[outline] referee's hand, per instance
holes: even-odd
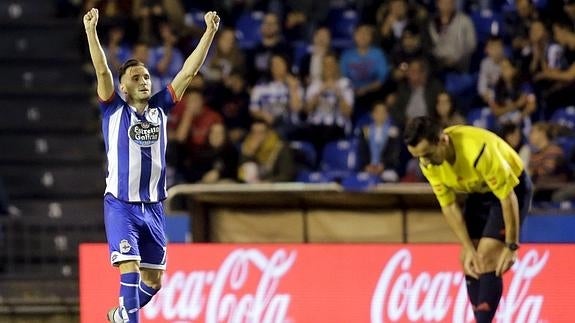
[[[95,30],[98,20],[99,14],[98,9],[94,8],[90,10],[84,15],[83,20],[84,25],[86,31],[90,31]]]
[[[499,258],[496,269],[496,274],[497,276],[501,276],[510,269],[515,262],[517,258],[517,251],[510,250],[509,248],[504,248]]]

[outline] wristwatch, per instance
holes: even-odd
[[[512,251],[515,251],[519,249],[519,245],[517,243],[513,242],[509,243],[505,243],[505,246]]]

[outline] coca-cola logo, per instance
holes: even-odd
[[[411,271],[412,257],[410,250],[406,249],[401,249],[392,256],[383,269],[372,296],[370,317],[372,323],[407,321],[417,322],[421,321],[440,322],[473,322],[473,313],[468,303],[464,275],[460,272],[448,271],[433,273],[425,272],[415,273]],[[529,290],[532,280],[542,271],[549,257],[549,251],[545,251],[541,256],[536,250],[529,250],[516,262],[511,271],[512,279],[507,292],[501,300],[496,317],[496,322],[525,322],[534,323],[541,322],[540,315],[544,300],[543,295],[530,295]]]
[[[287,323],[291,296],[287,294],[278,292],[281,278],[287,274],[297,258],[297,252],[293,250],[278,249],[269,257],[257,249],[236,249],[228,255],[218,268],[188,272],[178,271],[164,277],[162,290],[142,311],[145,318],[150,320],[160,318],[182,322],[193,322],[200,321],[208,323],[226,322],[231,323],[254,323],[258,322],[275,323]]]

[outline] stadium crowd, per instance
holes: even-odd
[[[221,26],[204,66],[170,116],[169,183],[270,182],[285,181],[363,183],[424,181],[416,162],[409,158],[401,139],[405,120],[422,115],[434,116],[443,126],[470,124],[487,128],[499,134],[520,153],[537,186],[550,188],[536,195],[536,200],[560,202],[575,199],[575,194],[563,185],[573,179],[575,167],[575,96],[570,95],[575,89],[575,1],[507,0],[462,1],[450,0],[328,1],[274,0],[189,1],[167,0],[86,0],[83,7],[100,9],[103,27],[100,32],[112,72],[128,58],[136,58],[148,65],[156,91],[168,84],[196,44],[203,29],[203,12],[215,9],[222,18]]]

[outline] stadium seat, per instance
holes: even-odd
[[[3,147],[0,156],[0,162],[12,162],[16,163],[21,162],[99,162],[103,160],[103,146],[100,139],[91,135],[77,135],[73,141],[68,136],[54,135],[5,135],[0,137],[0,147]]]
[[[358,173],[354,173],[346,177],[342,180],[341,184],[345,190],[352,191],[362,191],[373,187],[382,182],[379,176],[377,176],[364,172],[360,172]]]
[[[294,158],[296,165],[299,169],[312,170],[316,168],[317,162],[317,155],[316,151],[314,147],[311,143],[304,141],[290,141],[289,145],[293,152]]]
[[[550,119],[551,122],[567,127],[570,129],[575,130],[575,106],[568,106],[570,107],[566,107],[558,109],[553,113]]]
[[[492,35],[498,36],[502,36],[503,31],[503,20],[500,14],[496,12],[489,10],[481,10],[472,12],[471,17],[473,23],[476,31],[478,43],[482,44]]]
[[[60,97],[49,97],[41,99],[31,97],[11,98],[0,98],[0,127],[0,131],[23,132],[27,134],[31,132],[46,131],[60,132],[67,131],[85,131],[89,126],[95,122],[94,115],[94,110],[90,109],[91,105],[86,99],[80,99],[73,97],[62,98]]]
[[[13,198],[32,198],[75,197],[100,196],[105,189],[104,185],[105,171],[102,166],[85,166],[72,168],[65,166],[53,167],[45,166],[41,167],[21,166],[13,166],[9,168],[0,168],[0,177],[3,179],[7,189]]]
[[[329,174],[327,173],[322,172],[318,171],[313,171],[301,170],[303,171],[299,171],[296,177],[296,181],[298,182],[307,183],[328,183],[333,181],[333,179],[329,177]]]
[[[470,74],[466,73],[448,73],[445,77],[445,88],[448,93],[455,97],[466,95],[474,95],[476,90],[478,75],[477,73]]]
[[[474,126],[479,127],[486,129],[493,129],[495,125],[496,120],[494,115],[490,111],[489,107],[484,107],[480,108],[475,108],[470,110],[467,115],[467,123]]]
[[[359,22],[359,18],[358,14],[355,10],[344,8],[333,8],[329,11],[327,20],[328,22],[328,27],[332,34],[332,43],[335,48],[341,49],[350,48],[353,44],[353,32]]]
[[[238,19],[236,25],[236,37],[238,41],[238,46],[242,49],[250,49],[257,45],[261,38],[260,31],[260,27],[263,21],[264,13],[260,11],[256,11],[252,12],[242,13]]]
[[[361,164],[358,153],[358,141],[354,139],[350,140],[343,140],[331,142],[326,145],[323,151],[320,167],[322,172],[324,172],[326,177],[330,178],[336,181],[339,181],[346,177],[351,173],[359,171]]]
[[[185,24],[188,26],[196,27],[201,28],[205,25],[205,21],[204,18],[205,12],[200,10],[195,9],[191,9],[185,14],[184,18]]]

